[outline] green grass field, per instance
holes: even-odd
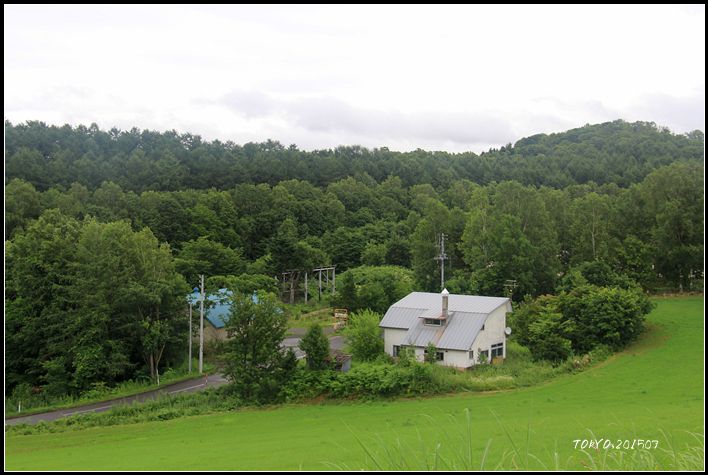
[[[678,468],[673,450],[682,451],[686,445],[701,445],[691,433],[703,435],[704,402],[703,297],[656,299],[658,307],[648,318],[650,329],[641,340],[626,351],[589,370],[559,378],[537,387],[497,393],[467,394],[406,401],[285,406],[272,409],[249,410],[151,423],[86,429],[55,434],[25,435],[8,434],[6,440],[6,470],[198,470],[297,469],[458,468],[556,468],[578,469],[589,468]],[[619,451],[581,451],[573,447],[573,440],[591,438],[616,440],[659,439],[659,448],[646,452],[626,449],[619,461]],[[703,468],[702,449],[693,461],[693,469]],[[650,458],[632,462],[631,458],[649,454]]]

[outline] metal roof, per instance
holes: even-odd
[[[426,346],[431,342],[441,349],[469,350],[490,313],[504,305],[507,311],[512,311],[510,300],[506,298],[450,294],[448,298],[449,315],[446,324],[441,327],[425,325],[423,317],[439,317],[442,312],[442,299],[441,294],[435,293],[413,292],[391,306],[380,323],[380,327],[408,330],[404,338],[404,344],[415,346]]]
[[[476,313],[490,313],[505,303],[509,302],[508,298],[454,294],[450,294],[448,298],[448,305],[449,311],[458,311]],[[426,309],[430,309],[441,308],[442,297],[440,293],[418,292],[412,292],[397,302],[392,305],[392,307],[400,307]]]
[[[209,303],[205,305],[204,315],[208,322],[212,324],[217,329],[224,328],[229,319],[231,307],[231,297],[234,293],[230,290],[223,288],[213,294],[207,295],[206,299]],[[198,308],[198,305],[201,300],[201,296],[197,288],[194,293],[187,295],[187,301]],[[258,303],[258,298],[255,293],[251,296],[253,303]]]
[[[427,309],[423,308],[403,308],[391,306],[386,313],[380,324],[381,327],[407,329],[411,327],[413,323],[419,321],[418,317],[424,313]]]
[[[479,333],[487,318],[488,314],[461,312],[455,312],[448,320],[444,333],[437,344],[438,348],[452,349],[468,351]]]
[[[427,346],[430,342],[438,346],[438,343],[445,329],[444,326],[437,327],[435,326],[425,325],[423,319],[417,319],[417,321],[414,325],[410,327],[403,340],[403,345],[418,346]]]

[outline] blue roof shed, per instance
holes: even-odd
[[[232,291],[224,288],[221,288],[216,293],[205,296],[208,303],[205,306],[205,318],[217,329],[223,328],[228,321],[231,308],[231,301]],[[190,303],[198,308],[201,297],[198,289],[196,287],[193,292],[187,296],[188,303]],[[254,293],[251,297],[254,303],[258,303],[258,296]]]

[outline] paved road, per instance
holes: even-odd
[[[216,387],[226,384],[227,380],[221,374],[209,375],[207,381],[202,377],[168,385],[156,390],[139,394],[77,407],[36,414],[5,419],[5,425],[28,424],[34,424],[41,421],[52,421],[63,417],[90,412],[104,412],[109,410],[114,406],[122,404],[130,404],[136,402],[142,402],[153,399],[161,395],[200,391],[208,387]],[[296,336],[283,339],[283,347],[292,347],[299,359],[304,357],[304,353],[297,347],[301,338]],[[344,340],[343,336],[333,336],[329,337],[331,350],[339,350],[343,348]]]
[[[206,383],[204,377],[201,377],[165,386],[159,389],[135,395],[96,403],[87,405],[27,416],[15,417],[5,420],[5,425],[28,424],[34,424],[40,421],[52,421],[63,417],[90,412],[106,412],[114,406],[122,404],[130,404],[134,402],[142,402],[153,399],[164,394],[177,394],[185,392],[192,392],[202,390],[206,387],[217,387],[227,383],[227,380],[221,375],[217,374],[215,375],[209,375]]]
[[[297,358],[300,359],[304,357],[304,353],[298,347],[301,337],[297,336],[291,336],[284,339],[282,345],[284,347],[293,349]],[[345,341],[343,336],[336,335],[338,336],[329,336],[330,350],[342,350],[344,346]]]

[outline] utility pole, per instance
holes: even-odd
[[[441,269],[441,292],[445,287],[444,280],[444,274],[445,260],[449,259],[445,252],[445,234],[441,232],[439,240],[439,252],[438,256],[437,256],[432,259],[440,261]]]
[[[193,334],[192,333],[192,304],[191,299],[189,305],[189,310],[188,315],[189,313],[189,354],[188,367],[188,371],[191,375],[192,369],[192,338]]]
[[[204,275],[200,275],[201,288],[200,299],[200,335],[199,358],[199,373],[202,374],[203,372],[203,328],[204,306],[204,301],[205,297],[204,292]]]
[[[506,279],[505,282],[504,287],[509,299],[511,300],[514,290],[515,289],[517,285],[517,281],[514,279]]]

